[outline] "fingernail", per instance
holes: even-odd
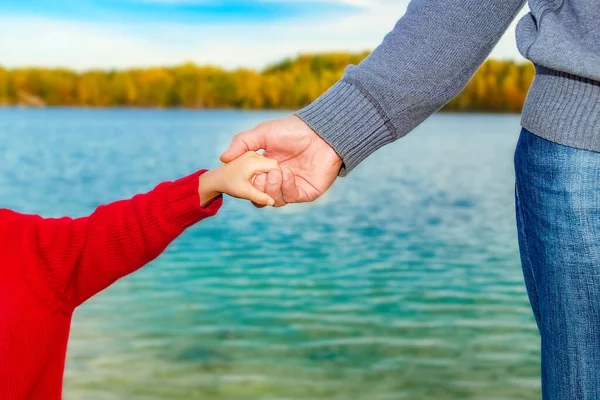
[[[268,205],[270,206],[274,206],[275,205],[275,201],[273,199],[269,199],[268,201]]]
[[[268,175],[268,181],[271,183],[277,183],[278,179],[277,178],[276,173],[272,172],[269,172]]]
[[[259,185],[264,185],[266,181],[266,178],[264,174],[260,174],[262,175],[258,175],[255,179],[255,183]]]

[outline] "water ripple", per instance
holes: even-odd
[[[519,128],[517,117],[440,115],[429,120],[408,137],[377,152],[317,202],[278,210],[256,210],[249,204],[228,200],[218,216],[189,230],[155,262],[96,297],[76,313],[68,356],[65,399],[150,399],[275,400],[524,399],[539,399],[539,341],[524,290],[518,259],[514,224],[512,154]],[[13,110],[0,110],[1,157],[0,202],[4,207],[51,216],[88,214],[95,206],[150,189],[159,181],[178,177],[200,168],[217,165],[217,156],[234,133],[281,114],[240,112]]]

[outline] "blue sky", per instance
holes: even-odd
[[[85,21],[155,22],[204,23],[217,21],[254,22],[267,22],[279,19],[288,19],[305,17],[311,18],[319,14],[323,16],[361,11],[360,2],[344,1],[283,1],[255,0],[251,1],[237,0],[61,0],[3,0],[0,4],[0,12],[21,15],[39,15]]]
[[[171,65],[189,61],[232,68],[242,66],[261,68],[268,64],[302,52],[341,51],[358,51],[375,48],[405,10],[409,0],[119,0],[1,0],[0,6],[0,64],[8,66],[61,66],[78,69],[101,68],[119,68],[153,65]],[[514,43],[514,25],[493,53],[494,58],[519,58]]]

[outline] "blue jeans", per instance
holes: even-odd
[[[600,153],[575,149],[550,142],[523,129],[515,154],[517,222],[522,265],[529,298],[541,336],[543,398],[547,400],[579,400],[600,399]]]

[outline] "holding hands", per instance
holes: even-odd
[[[251,186],[245,185],[245,194],[253,193],[251,197],[241,196],[250,200],[258,207],[269,205],[280,207],[289,203],[310,202],[321,196],[334,182],[342,166],[342,160],[328,144],[297,116],[293,115],[279,119],[262,123],[254,128],[236,135],[229,147],[221,156],[223,163],[234,163],[248,152],[264,151],[264,160],[269,159],[278,163],[278,165],[261,162],[261,168],[256,169],[251,181],[256,191],[251,191]],[[274,204],[266,200],[273,200]]]
[[[275,200],[265,193],[252,186],[252,182],[257,175],[269,173],[269,171],[280,171],[277,160],[269,159],[253,151],[248,151],[237,158],[228,163],[224,164],[217,168],[206,172],[200,176],[199,185],[200,202],[202,207],[205,207],[221,194],[224,193],[237,198],[247,199],[260,206],[275,205]]]

